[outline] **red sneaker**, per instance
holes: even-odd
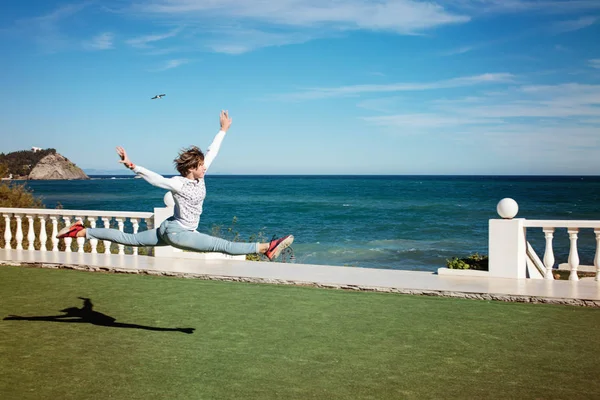
[[[69,237],[73,238],[77,238],[77,233],[84,229],[85,229],[85,227],[82,223],[81,221],[76,222],[70,226],[64,228],[59,231],[56,237],[60,239],[61,238]]]
[[[288,235],[279,239],[271,240],[270,245],[269,243],[269,248],[265,254],[267,258],[272,261],[272,260],[280,255],[281,251],[290,246],[294,239],[294,235]]]

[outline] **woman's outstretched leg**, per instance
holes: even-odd
[[[135,234],[122,232],[118,229],[100,228],[85,228],[82,223],[78,221],[74,224],[61,230],[58,234],[56,238],[73,237],[71,238],[82,237],[89,239],[94,239],[105,240],[119,244],[138,247],[149,246],[163,246],[167,244],[159,237],[157,229],[142,231]]]
[[[219,252],[232,255],[259,254],[264,254],[270,259],[276,258],[280,254],[282,250],[290,246],[294,238],[290,235],[284,237],[267,243],[255,243],[233,242],[201,233],[197,231],[180,230],[175,232],[171,231],[165,235],[164,239],[168,244],[181,249],[202,252]]]

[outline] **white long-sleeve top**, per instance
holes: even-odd
[[[195,230],[198,226],[202,210],[203,202],[206,196],[206,189],[204,179],[192,180],[181,176],[177,176],[170,178],[166,178],[141,166],[136,166],[133,171],[154,186],[168,190],[172,192],[175,204],[174,209],[174,219],[185,228],[191,230]],[[204,161],[204,165],[207,170],[214,160],[219,151],[222,142],[225,136],[225,131],[219,131],[208,148],[205,155]]]

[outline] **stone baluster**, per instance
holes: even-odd
[[[545,279],[552,280],[554,279],[552,271],[555,261],[555,257],[554,257],[552,241],[553,241],[553,233],[556,228],[543,228],[544,233],[546,242],[545,252],[543,260],[544,265],[546,269]]]
[[[34,246],[35,241],[34,222],[34,215],[26,215],[26,217],[28,221],[28,232],[27,236],[28,244],[28,251],[34,251],[35,249],[35,244]]]
[[[12,232],[11,231],[11,214],[3,214],[3,216],[5,220],[5,230],[4,234],[5,244],[4,249],[9,250],[11,249]]]
[[[596,268],[596,274],[595,281],[600,281],[600,229],[594,229],[594,231],[596,239],[596,251],[594,260],[594,264]]]
[[[16,233],[15,238],[17,243],[16,244],[16,249],[18,250],[22,250],[23,248],[22,244],[23,240],[22,221],[22,215],[20,214],[15,214],[16,222]]]
[[[139,222],[137,218],[130,218],[133,228],[133,233],[135,234],[138,232],[139,228]],[[132,248],[133,255],[138,255],[138,247],[134,246]]]
[[[118,227],[119,231],[124,232],[124,218],[115,218],[118,224]],[[125,246],[122,244],[118,244],[118,254],[125,254],[124,250]]]
[[[80,253],[84,253],[85,251],[85,242],[86,238],[84,237],[77,237],[76,240],[77,246],[78,244],[78,248],[77,252]],[[76,220],[80,222],[82,224],[84,224],[84,218],[86,217],[76,217]]]
[[[111,254],[110,248],[111,246],[111,242],[106,240],[103,240],[103,244],[105,249],[104,253],[107,254]],[[102,217],[103,225],[103,227],[109,229],[110,227],[110,222],[111,218],[109,217]]]
[[[39,250],[44,252],[47,251],[47,243],[46,222],[46,216],[39,213],[38,217],[40,221],[40,248]]]
[[[50,217],[52,224],[52,232],[51,236],[52,246],[52,252],[58,252],[59,250],[58,245],[60,240],[56,237],[58,233],[58,218],[60,217],[52,215]]]
[[[569,228],[568,231],[570,243],[570,250],[568,260],[568,264],[571,272],[570,273],[569,280],[574,281],[578,281],[579,279],[577,273],[577,269],[579,265],[580,260],[579,259],[577,247],[578,232],[579,228]]]
[[[68,237],[66,237],[63,239],[65,243],[65,252],[72,252],[71,247],[72,242],[72,238]],[[71,217],[69,216],[63,216],[63,220],[64,220],[66,226],[70,226],[71,224]]]
[[[97,253],[97,249],[98,239],[96,239],[92,238],[91,240],[90,238],[91,252],[93,254]],[[96,223],[97,217],[87,217],[87,219],[90,223],[90,227],[93,228],[97,227],[96,226]]]

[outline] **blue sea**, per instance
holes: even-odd
[[[242,240],[260,234],[268,238],[292,233],[295,237],[294,249],[297,262],[304,263],[391,269],[433,271],[444,266],[449,258],[488,253],[488,220],[498,218],[496,207],[499,200],[509,196],[517,201],[520,209],[517,217],[535,219],[600,220],[600,177],[596,176],[244,176],[214,175],[206,177],[207,195],[198,231],[210,234],[219,226],[226,238],[237,232]],[[156,207],[163,207],[164,190],[151,186],[143,180],[126,176],[93,176],[89,181],[30,181],[26,183],[48,208],[55,208],[59,204],[66,209],[129,211],[151,212]],[[582,264],[592,264],[595,250],[594,234],[590,229],[580,232],[579,253]],[[568,254],[568,237],[565,228],[555,233],[555,252],[558,262],[566,262]],[[528,229],[528,239],[542,258],[544,246],[542,229]]]

